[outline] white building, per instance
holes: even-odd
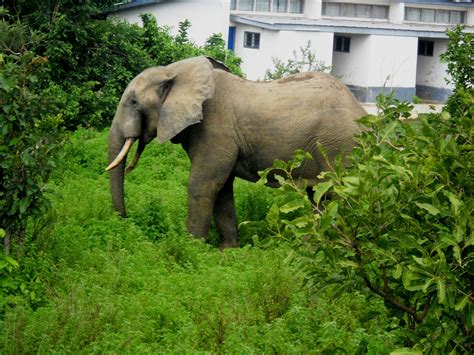
[[[266,69],[274,68],[273,58],[278,58],[285,61],[293,57],[293,52],[311,41],[311,49],[316,52],[317,58],[332,67],[332,73],[348,85],[361,102],[373,102],[384,86],[393,89],[399,99],[411,100],[415,95],[423,99],[438,101],[446,100],[451,88],[446,84],[446,66],[439,61],[439,55],[446,50],[447,38],[445,32],[446,28],[458,24],[464,24],[470,32],[474,28],[474,3],[470,0],[226,0],[179,0],[175,1],[157,0],[133,0],[117,6],[113,14],[130,22],[139,22],[139,13],[153,13],[160,26],[171,26],[176,32],[178,22],[187,19],[191,22],[190,38],[201,46],[212,33],[222,33],[228,40],[228,46],[243,60],[242,68],[248,79],[254,80],[263,79]]]

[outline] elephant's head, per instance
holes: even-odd
[[[155,136],[160,143],[168,141],[189,126],[200,122],[203,118],[202,103],[213,96],[215,87],[212,72],[214,62],[205,57],[196,57],[177,62],[165,67],[156,67],[147,69],[134,78],[129,84],[122,96],[112,123],[109,138],[109,165],[107,169],[111,171],[111,177],[110,181],[113,204],[115,208],[122,216],[126,215],[124,199],[124,174],[126,157],[134,141],[139,140],[139,144],[136,157],[131,164],[131,168],[136,164],[143,149]]]

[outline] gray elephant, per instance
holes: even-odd
[[[133,169],[146,145],[156,137],[159,143],[169,141],[181,144],[190,158],[191,168],[188,186],[188,212],[187,227],[189,232],[197,237],[207,237],[213,216],[218,231],[222,238],[221,248],[237,246],[237,225],[233,193],[233,182],[236,177],[255,182],[259,179],[258,172],[272,166],[275,159],[290,160],[298,148],[312,153],[315,159],[307,162],[295,174],[295,178],[307,180],[310,186],[316,183],[318,174],[327,168],[325,160],[318,151],[317,144],[322,144],[330,160],[350,149],[354,145],[353,136],[359,130],[355,119],[366,114],[363,108],[347,88],[334,77],[323,73],[303,73],[272,82],[251,82],[235,76],[228,72],[223,64],[206,57],[201,56],[180,61],[167,66],[146,69],[131,81],[123,94],[111,126],[109,140],[109,164],[112,199],[114,207],[122,216],[126,215],[124,200],[124,182],[125,160],[134,141],[138,140],[137,153],[127,170]]]

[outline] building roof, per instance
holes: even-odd
[[[117,0],[117,2],[110,7],[107,11],[108,12],[113,12],[134,8],[148,5],[158,3],[168,2],[170,0]]]
[[[412,4],[423,5],[441,5],[446,6],[465,7],[474,7],[474,3],[472,1],[466,0],[455,1],[451,0],[397,0],[397,2],[402,3]]]
[[[411,37],[446,38],[445,30],[454,26],[444,25],[409,23],[397,24],[385,21],[373,21],[334,19],[314,19],[303,17],[283,17],[260,15],[251,15],[233,14],[229,17],[234,22],[277,31],[298,31],[321,32],[347,33],[350,34],[372,34]],[[466,27],[466,31],[470,32],[474,32],[473,27]]]

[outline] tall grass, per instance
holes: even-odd
[[[304,285],[298,267],[288,257],[291,249],[283,243],[275,243],[265,248],[253,245],[254,236],[265,239],[265,231],[257,228],[240,228],[240,248],[221,252],[215,248],[217,235],[214,230],[209,244],[188,236],[185,229],[186,209],[186,186],[190,164],[181,148],[170,144],[151,144],[146,150],[138,166],[126,179],[126,190],[129,218],[120,220],[112,210],[108,188],[108,177],[105,172],[107,132],[80,130],[71,136],[63,158],[48,186],[48,195],[52,203],[52,210],[29,226],[30,247],[20,261],[20,277],[24,278],[24,291],[12,300],[0,318],[0,353],[59,353],[146,352],[311,353],[358,352],[385,353],[396,346],[399,338],[397,328],[379,300],[367,299],[356,291],[334,301],[323,295],[312,295]],[[262,219],[272,202],[272,193],[265,188],[239,181],[236,185],[237,208],[240,221]]]

